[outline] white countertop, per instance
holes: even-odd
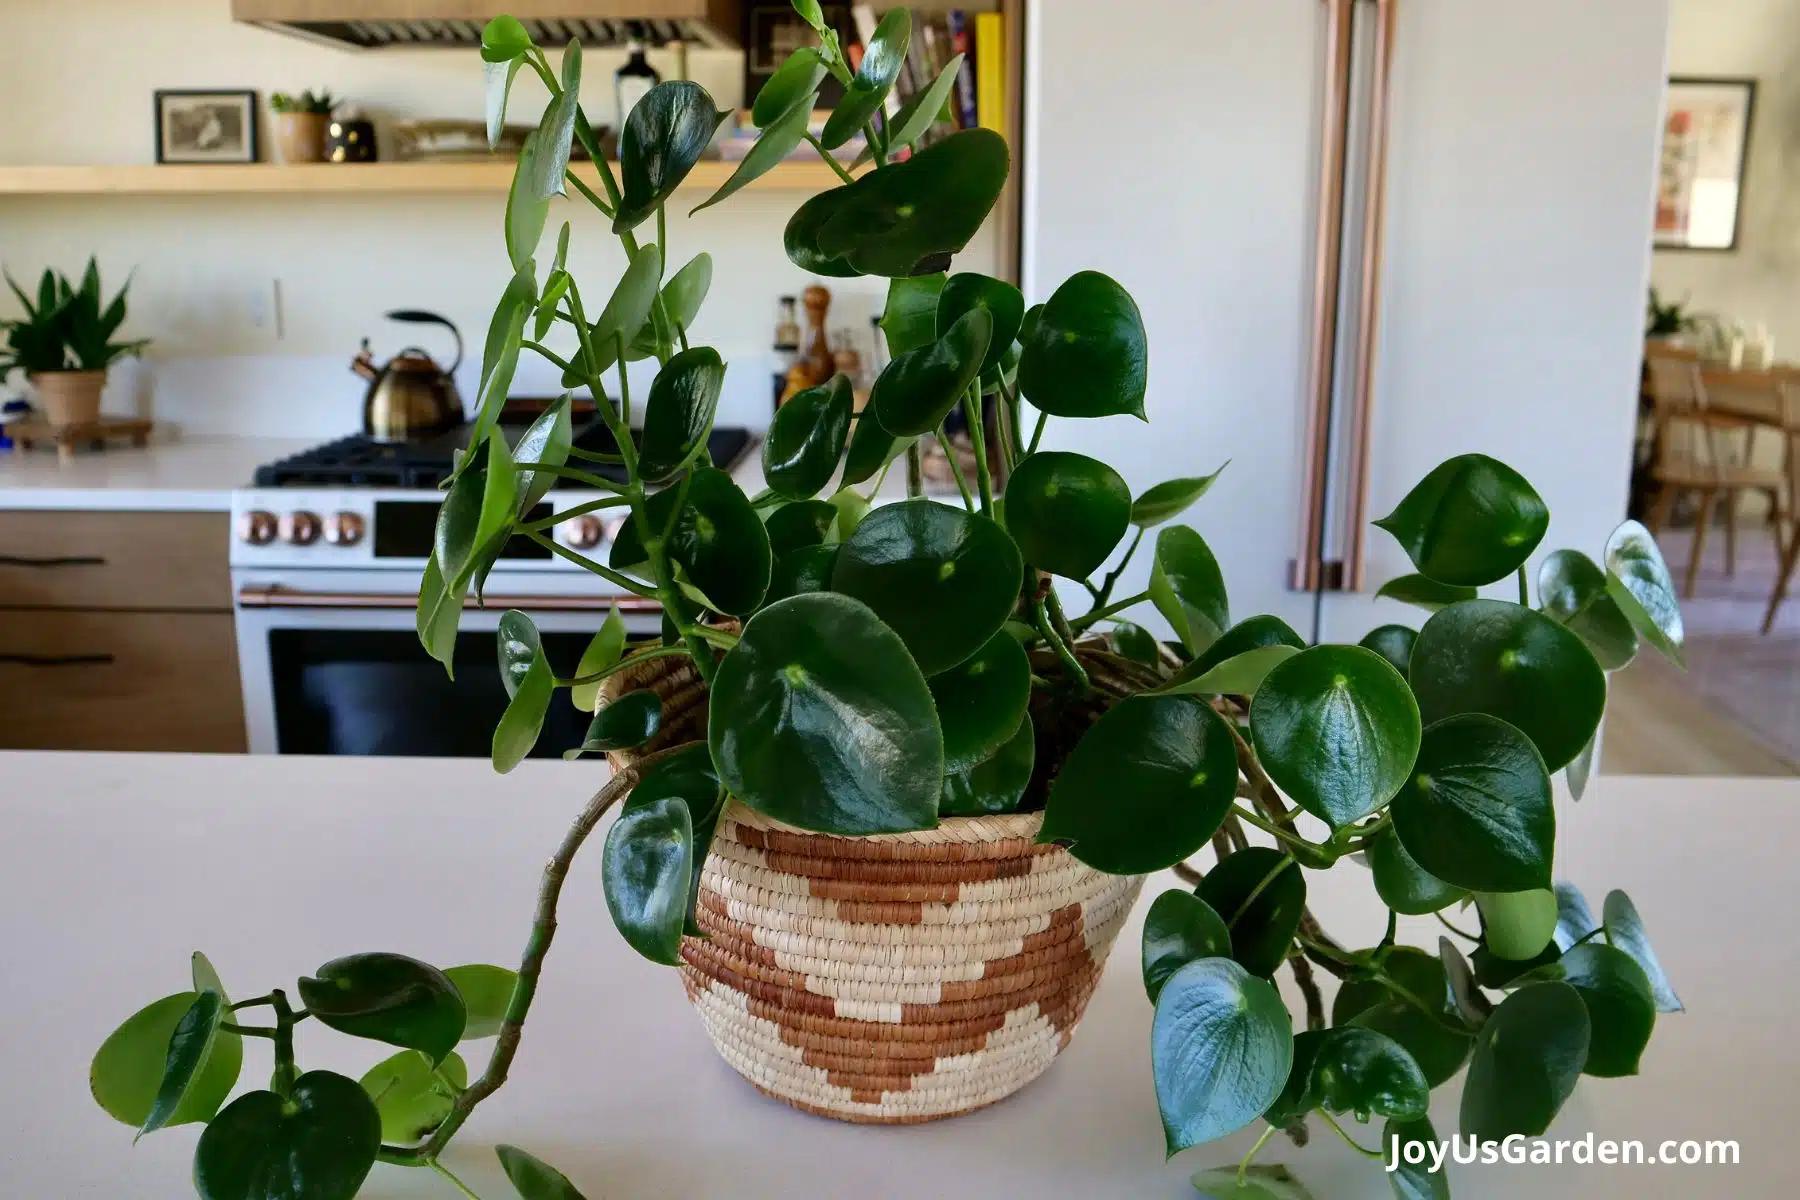
[[[0,509],[139,511],[229,511],[231,489],[250,485],[255,467],[315,445],[317,439],[200,437],[155,443],[142,448],[114,444],[101,451],[81,451],[65,462],[51,449],[0,451]]]
[[[440,963],[517,961],[543,861],[603,768],[533,761],[500,778],[479,761],[0,754],[0,940],[9,963],[0,1036],[0,1159],[8,1196],[187,1197],[195,1125],[153,1134],[138,1145],[88,1097],[86,1065],[108,1030],[143,1003],[186,987],[188,953],[204,948],[238,996],[265,992],[341,953],[390,948]],[[828,1200],[1031,1197],[1035,1200],[1193,1200],[1188,1175],[1242,1155],[1248,1134],[1165,1161],[1148,1066],[1149,1007],[1141,991],[1131,922],[1073,1045],[1045,1077],[1014,1098],[975,1115],[915,1128],[855,1127],[808,1116],[757,1095],[715,1056],[672,971],[640,961],[612,930],[598,884],[602,830],[590,841],[563,894],[561,926],[509,1084],[477,1111],[444,1160],[488,1200],[510,1196],[490,1147],[517,1142],[565,1170],[593,1200],[812,1197]],[[1611,886],[1631,891],[1689,1012],[1661,1018],[1638,1080],[1583,1080],[1552,1133],[1558,1137],[1738,1139],[1741,1167],[1453,1167],[1457,1198],[1775,1196],[1800,1194],[1800,1167],[1787,1117],[1800,1093],[1800,1041],[1792,1031],[1800,974],[1792,922],[1793,848],[1800,845],[1800,781],[1599,778],[1581,806],[1561,805],[1558,866],[1597,903]],[[1307,1150],[1273,1142],[1264,1160],[1287,1162],[1320,1200],[1388,1198],[1386,1179],[1316,1124]],[[1351,865],[1308,877],[1315,912],[1353,945],[1377,940],[1382,916],[1366,874]],[[360,1074],[386,1050],[302,1025],[301,1064]],[[372,1200],[450,1195],[431,1174],[377,1165],[362,1194]],[[267,1050],[249,1043],[243,1086],[262,1086]],[[1455,1128],[1455,1096],[1438,1094],[1439,1134]],[[470,1044],[472,1071],[489,1043]]]

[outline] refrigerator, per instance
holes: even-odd
[[[1149,420],[1052,421],[1045,444],[1095,455],[1117,466],[1136,492],[1163,479],[1229,469],[1184,518],[1214,548],[1229,588],[1232,619],[1273,612],[1313,641],[1354,641],[1380,623],[1420,624],[1424,613],[1372,595],[1384,580],[1413,570],[1397,544],[1366,522],[1386,514],[1438,461],[1468,451],[1486,452],[1518,468],[1549,502],[1553,523],[1532,564],[1562,545],[1598,554],[1625,511],[1637,403],[1656,163],[1665,87],[1669,0],[1113,0],[1037,0],[1026,21],[1021,278],[1029,300],[1044,300],[1068,274],[1091,267],[1115,276],[1137,299],[1149,333]],[[1149,539],[1116,594],[1138,592],[1149,578]],[[1167,634],[1148,604],[1133,615]]]

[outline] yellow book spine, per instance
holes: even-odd
[[[1005,56],[1004,15],[985,11],[975,15],[976,29],[977,114],[979,126],[1005,134],[1005,95],[1007,66]]]

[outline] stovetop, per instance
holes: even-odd
[[[466,424],[431,438],[401,443],[381,442],[359,435],[343,438],[257,468],[253,482],[256,487],[349,487],[435,489],[453,472],[456,453],[467,448],[470,426]],[[729,471],[748,451],[752,437],[746,429],[734,427],[714,427],[707,445],[714,465]],[[595,453],[615,453],[619,446],[604,422],[595,419],[573,437],[576,448]],[[580,469],[617,482],[625,482],[624,467],[583,461]],[[504,433],[515,444],[525,427],[501,426]],[[556,486],[582,486],[561,479]]]

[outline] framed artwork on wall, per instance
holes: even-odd
[[[251,90],[157,90],[154,94],[156,149],[155,161],[160,164],[233,163],[254,163],[259,161],[257,129],[256,92]]]
[[[1727,251],[1737,248],[1742,197],[1757,85],[1755,79],[1677,77],[1670,80],[1657,187],[1654,236],[1655,248]]]

